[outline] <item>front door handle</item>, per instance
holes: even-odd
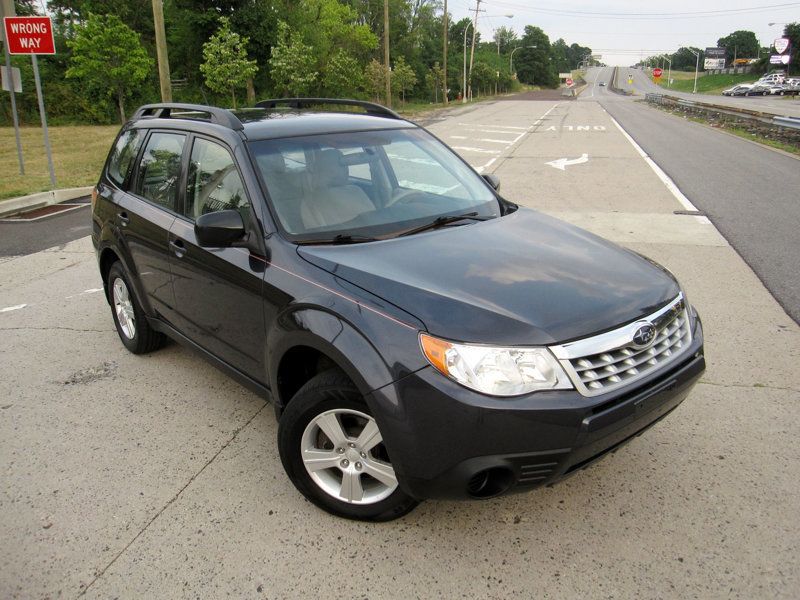
[[[186,249],[183,242],[179,239],[169,241],[169,245],[172,251],[178,258],[182,258],[186,254]]]
[[[122,212],[118,213],[117,218],[118,216],[119,221],[122,226],[126,226],[129,224],[130,220],[126,212]]]

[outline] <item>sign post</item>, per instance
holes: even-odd
[[[5,16],[4,21],[7,54],[31,54],[39,110],[42,124],[44,141],[47,156],[51,187],[56,188],[56,181],[48,130],[37,57],[38,54],[55,54],[55,49],[51,17],[21,17]]]
[[[14,126],[20,175],[25,175],[24,164],[19,128],[19,124],[14,87],[10,86],[10,94],[12,110],[12,120]],[[16,16],[15,9],[13,0],[0,0],[0,17]],[[0,32],[0,37],[4,43],[4,48],[6,71],[11,77],[9,79],[13,81],[13,73],[8,45],[8,42],[3,32]]]

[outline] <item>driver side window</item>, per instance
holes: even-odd
[[[188,173],[186,200],[184,214],[193,220],[204,214],[230,209],[239,211],[246,223],[248,218],[250,205],[240,175],[228,150],[216,143],[196,137],[193,145]]]

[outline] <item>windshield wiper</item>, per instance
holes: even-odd
[[[422,225],[401,232],[396,236],[406,236],[429,230],[438,228],[448,224],[464,220],[468,220],[483,221],[494,218],[494,216],[479,216],[478,212],[471,212],[462,214],[441,216],[426,224]]]
[[[378,238],[366,236],[345,234],[339,234],[331,238],[303,240],[295,242],[299,245],[316,245],[327,244],[332,245],[349,244],[369,242],[378,240]]]

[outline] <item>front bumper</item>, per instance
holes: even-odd
[[[526,490],[553,483],[587,466],[646,430],[676,408],[685,398],[705,370],[701,319],[695,318],[691,347],[675,362],[626,388],[589,398],[573,390],[544,392],[513,398],[494,398],[468,390],[428,367],[371,394],[369,398],[403,489],[415,498],[479,498]]]

